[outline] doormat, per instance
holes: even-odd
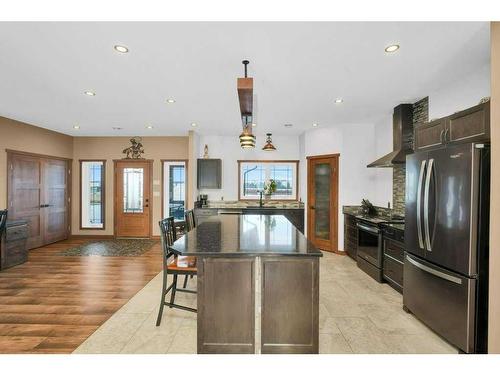
[[[61,256],[106,256],[110,257],[131,256],[137,256],[141,255],[152,248],[153,245],[160,242],[156,240],[144,239],[111,239],[109,240],[100,240],[90,241],[75,247],[67,249],[58,254]]]

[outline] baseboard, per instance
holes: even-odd
[[[338,254],[336,255],[341,255],[343,256],[348,254],[344,251],[340,250],[329,250],[321,249],[319,250],[325,251],[331,253]]]

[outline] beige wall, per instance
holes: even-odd
[[[113,235],[114,176],[113,165],[113,160],[123,158],[122,150],[130,145],[128,137],[74,137],[73,142],[74,151],[73,156],[73,181],[72,234],[81,235]],[[79,218],[79,199],[80,195],[79,176],[79,159],[106,159],[105,200],[105,230],[81,230]],[[143,137],[142,141],[145,152],[142,156],[147,159],[153,159],[153,191],[152,195],[153,215],[153,235],[159,235],[159,229],[156,224],[161,218],[161,186],[162,182],[161,159],[188,159],[188,137]]]
[[[0,117],[0,209],[6,208],[7,204],[7,154],[4,149],[9,149],[59,157],[69,158],[73,158],[73,148],[72,137],[45,129],[2,117]]]
[[[500,230],[500,168],[498,167],[500,164],[500,22],[493,22],[491,25],[491,141],[492,145],[491,149],[492,153],[491,157],[492,171],[491,175],[490,234],[490,262],[489,303],[489,353],[500,353]]]

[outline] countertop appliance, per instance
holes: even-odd
[[[425,152],[420,152],[407,156],[406,171],[406,200],[404,278],[403,302],[406,309],[460,350],[467,353],[487,353],[487,342],[489,218],[490,148],[487,144],[467,143]]]
[[[207,207],[208,195],[206,194],[200,194],[199,197],[200,206],[203,207]]]
[[[357,249],[357,265],[366,273],[379,282],[383,282],[383,273],[382,269],[383,255],[383,244],[381,224],[396,223],[402,223],[402,218],[391,218],[393,219],[379,217],[373,218],[375,217],[364,218],[361,214],[355,218],[357,218],[357,236],[358,240]]]

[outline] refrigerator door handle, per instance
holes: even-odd
[[[445,280],[461,285],[463,280],[459,278],[442,272],[427,266],[415,260],[407,255],[406,256],[406,260],[414,266],[420,269],[425,272],[429,273],[438,277]]]
[[[425,184],[424,197],[424,224],[425,238],[426,248],[430,253],[432,250],[430,237],[429,218],[429,201],[430,185],[430,181],[433,169],[434,159],[430,159],[428,165]]]
[[[423,237],[422,233],[421,216],[421,204],[422,188],[425,170],[426,162],[426,160],[422,160],[421,163],[419,175],[419,179],[417,187],[417,198],[416,202],[417,208],[417,231],[419,243],[420,248],[423,249],[424,247]]]

